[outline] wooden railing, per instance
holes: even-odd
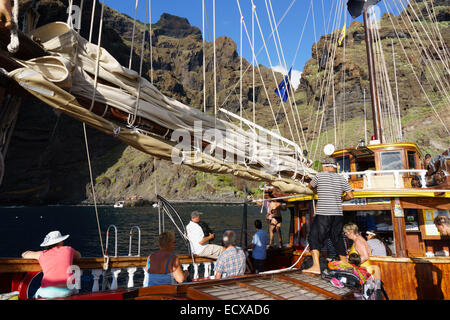
[[[393,176],[394,180],[394,188],[399,189],[404,188],[404,184],[401,178],[403,174],[419,174],[420,178],[421,186],[422,188],[426,188],[426,179],[425,177],[427,170],[411,169],[407,169],[405,170],[382,170],[374,171],[370,170],[357,172],[346,172],[340,173],[348,179],[352,176],[358,175],[362,176],[366,179],[366,183],[363,189],[369,189],[374,188],[374,181],[375,177],[380,177],[388,175]]]
[[[75,282],[75,288],[81,290],[81,276],[91,274],[93,281],[91,291],[96,292],[100,290],[100,277],[111,277],[112,281],[105,286],[112,290],[118,289],[118,280],[119,276],[124,270],[128,273],[127,280],[127,288],[138,287],[142,287],[148,276],[144,269],[147,261],[147,257],[135,257],[126,256],[124,257],[109,257],[107,260],[107,267],[106,271],[104,270],[105,262],[105,258],[82,258],[74,261],[72,268]],[[36,259],[7,258],[0,258],[0,274],[5,273],[17,273],[38,272],[43,271]],[[213,274],[213,269],[215,260],[201,257],[194,257],[194,264],[190,255],[178,255],[183,270],[188,270],[191,265],[193,266],[193,280],[200,280],[199,268],[202,264],[204,268],[203,277],[209,279]],[[144,279],[141,285],[135,285],[135,274],[140,267],[144,272]]]

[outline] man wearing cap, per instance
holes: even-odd
[[[36,293],[35,298],[48,298],[65,297],[69,296],[74,292],[68,287],[74,285],[70,281],[72,274],[73,259],[81,259],[81,254],[69,246],[64,246],[63,243],[70,235],[63,235],[58,231],[53,231],[47,234],[40,246],[45,249],[42,251],[27,251],[22,254],[22,258],[38,260],[43,272],[43,276],[40,287]]]
[[[353,192],[346,178],[336,173],[337,166],[334,158],[328,158],[322,161],[322,171],[315,176],[308,186],[312,190],[317,192],[318,198],[315,215],[312,224],[309,239],[313,260],[313,266],[302,271],[305,272],[319,274],[321,273],[319,263],[320,251],[324,246],[325,242],[329,237],[341,261],[346,261],[346,251],[342,231],[344,221],[342,207],[342,200],[353,200]]]
[[[212,244],[207,243],[214,238],[214,234],[205,235],[202,228],[199,224],[201,218],[202,212],[196,211],[191,212],[191,220],[186,227],[187,234],[191,247],[192,252],[198,256],[212,258],[217,259],[224,249],[222,246]]]

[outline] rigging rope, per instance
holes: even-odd
[[[132,69],[132,63],[134,47],[135,34],[136,24],[137,13],[139,0],[136,0],[135,7],[135,11],[133,25],[132,35],[132,39],[130,48],[129,65],[128,69]]]
[[[239,78],[240,86],[239,102],[240,108],[240,116],[242,119],[243,113],[242,115],[243,109],[243,97],[242,99],[243,91],[243,17],[241,14],[240,19],[240,68],[240,80]],[[240,126],[242,130],[242,120],[240,120]]]
[[[450,98],[448,94],[449,90],[442,82],[442,78],[446,81],[445,77],[441,77],[440,77],[438,72],[435,68],[427,49],[419,35],[410,17],[407,14],[408,21],[417,38],[417,40],[413,37],[410,28],[402,15],[400,15],[402,21],[405,27],[411,35],[411,38],[416,48],[418,53],[419,53],[423,52],[430,63],[428,68],[433,79],[436,85],[439,89],[443,95],[445,95],[448,101],[450,102]],[[394,2],[395,6],[398,8],[396,0]],[[388,3],[384,6],[390,6]],[[421,50],[420,47],[424,48],[426,49]],[[404,3],[400,2],[402,5]],[[431,68],[433,70],[430,70],[430,66]],[[416,43],[419,42],[419,44]],[[448,74],[448,69],[447,72]]]
[[[321,107],[322,109],[322,117],[320,122],[320,126],[318,131],[318,135],[316,143],[316,147],[312,159],[315,160],[316,158],[317,150],[320,143],[320,136],[322,128],[323,120],[325,113],[325,106],[330,86],[329,84],[333,77],[333,69],[337,46],[336,40],[338,35],[333,32],[332,33],[328,43],[325,41],[324,51],[326,47],[331,47],[331,54],[329,58],[327,54],[327,61],[323,79],[320,86],[320,91],[317,91],[314,97],[315,99],[317,96],[317,92],[320,92],[318,102],[316,117],[313,129],[313,135],[311,141],[311,145],[310,150],[313,150],[315,135],[317,127],[317,122]],[[336,11],[334,16],[332,29],[334,30],[338,24],[340,24],[340,17],[338,22],[336,21],[336,17],[341,16],[342,10],[342,0],[340,0],[336,5]],[[326,85],[327,90],[325,93],[323,92]],[[317,47],[317,41],[316,43],[316,49]],[[320,65],[320,60],[318,64]],[[315,18],[314,23],[315,25]],[[331,19],[331,13],[330,16]]]
[[[428,102],[432,108],[436,116],[442,124],[447,132],[449,135],[450,133],[450,132],[446,125],[440,116],[430,99],[419,79],[411,62],[406,52],[406,50],[400,38],[396,27],[391,16],[389,15],[390,20],[395,32],[403,51],[406,58],[415,78],[416,78],[417,81]],[[386,2],[384,2],[384,3],[386,7]]]
[[[105,263],[104,267],[107,267],[107,259],[105,256],[105,250],[103,244],[101,229],[99,218],[94,182],[91,163],[88,141],[87,135],[86,124],[87,123],[83,122],[83,129],[86,151],[88,163],[92,194],[93,194],[94,208],[96,215],[96,219],[99,236],[100,244],[103,257],[104,257]],[[95,84],[95,88],[98,80],[98,63],[100,52],[101,38],[102,28],[102,24],[104,9],[104,0],[102,0],[102,7],[100,25],[98,44],[97,59],[96,69]],[[91,23],[89,37],[89,42],[91,42],[92,38],[93,27],[94,21],[95,7],[96,1],[93,1],[93,6],[91,18]],[[92,110],[95,100],[95,89],[94,94],[92,98],[91,107]]]
[[[202,46],[203,58],[202,56],[203,62],[202,68],[203,70],[203,112],[206,113],[206,63],[205,36],[205,0],[202,0]]]
[[[385,100],[384,104],[388,115],[390,120],[391,142],[398,142],[401,138],[401,134],[400,129],[398,125],[398,121],[394,121],[393,117],[400,119],[400,114],[396,115],[394,106],[395,106],[393,95],[391,89],[390,82],[385,60],[381,38],[378,27],[371,27],[374,31],[374,38],[375,48],[378,54],[374,56],[377,59],[379,55],[379,61],[374,65],[380,66],[381,70],[379,70],[381,86]],[[372,8],[372,10],[372,17],[376,16]],[[396,132],[394,135],[394,130]]]
[[[277,52],[280,65],[285,67],[286,71],[288,71],[287,66],[284,54],[280,36],[279,35],[278,28],[275,24],[274,28],[276,33],[276,36],[274,39],[275,44],[277,48]],[[299,129],[297,124],[296,115],[293,109],[292,102],[293,96],[289,95],[290,94],[287,95],[289,102],[289,104],[294,122],[299,144],[302,145],[302,142],[299,133]],[[269,0],[270,11],[270,15],[267,6],[267,0],[266,1],[266,7],[269,17],[269,22],[270,20],[270,16],[272,17],[273,21],[276,21],[275,18],[271,2],[271,0]],[[278,41],[279,48],[283,62],[281,61],[280,57],[276,43],[275,39]],[[286,112],[286,117],[288,117],[288,115]],[[300,122],[301,122],[299,116],[298,117]],[[295,100],[294,98],[294,102],[295,104]]]
[[[134,124],[137,118],[137,114],[139,109],[142,81],[142,74],[144,57],[145,49],[146,27],[147,26],[144,26],[143,37],[142,35],[141,54],[140,59],[139,76],[139,80],[136,101],[133,115],[129,114],[128,116],[127,123],[129,127],[135,126],[134,125]],[[149,0],[147,0],[146,2],[145,21],[144,19],[146,25],[147,22],[148,13],[149,5]]]
[[[316,159],[318,149],[320,142],[320,135],[322,131],[323,123],[325,118],[326,112],[326,106],[329,95],[330,87],[329,83],[334,80],[334,62],[338,45],[337,40],[339,36],[339,33],[334,31],[332,35],[330,40],[332,44],[333,42],[331,58],[327,60],[327,64],[329,64],[328,73],[326,78],[324,77],[323,85],[325,85],[325,80],[328,84],[325,93],[323,97],[321,96],[322,106],[322,114],[318,132],[320,133],[317,139],[316,147],[314,151],[313,159]],[[337,25],[341,25],[341,20],[342,12],[344,8],[345,4],[342,0],[340,0],[338,6],[338,12],[335,16],[334,21],[334,25],[333,29],[335,30]],[[335,19],[338,15],[339,19]],[[329,63],[330,59],[332,61]],[[319,108],[320,110],[320,103]]]
[[[446,63],[445,64],[445,59],[443,59],[438,48],[436,48],[435,44],[430,37],[428,33],[425,29],[423,25],[422,21],[418,16],[414,8],[413,2],[414,4],[415,2],[416,1],[411,1],[411,5],[410,6],[414,15],[419,23],[426,36],[430,42],[433,48],[441,61],[443,62],[447,75],[450,75],[450,71]],[[402,1],[400,0],[399,1],[403,7],[404,9],[405,7]],[[412,21],[409,15],[407,15],[408,18],[411,22],[412,24]]]
[[[213,63],[214,83],[214,109],[215,127],[217,124],[217,84],[216,59],[217,59],[216,54],[216,21],[215,23],[216,17],[216,10],[215,5],[216,1],[214,0],[213,1]]]
[[[424,2],[427,7],[427,9],[430,14],[430,20],[435,28],[442,47],[446,56],[447,59],[449,59],[450,55],[448,51],[447,47],[445,44],[445,42],[441,33],[440,30],[435,12],[433,0],[430,0],[431,6],[431,14],[430,11],[426,3],[427,2]]]
[[[151,0],[149,0],[148,8],[149,10],[149,40],[150,58],[150,81],[153,85],[154,80],[153,75],[153,62],[152,35],[152,28],[151,9]]]
[[[256,55],[253,54],[254,59],[259,72],[263,87],[263,88],[266,92],[266,86],[257,60]],[[243,20],[243,25],[246,32],[247,38],[252,50],[252,53],[254,53],[254,49],[253,45],[254,41],[250,39],[250,38],[245,22],[245,20]],[[279,129],[275,114],[274,114],[270,98],[269,100],[269,95],[266,93],[273,117],[278,130],[279,132]],[[288,122],[287,120],[290,131],[292,140],[294,141],[294,137],[291,126],[289,120]],[[240,5],[239,0],[237,0],[237,4],[241,15],[242,17],[242,11]],[[276,79],[275,77],[274,81],[277,87]],[[262,48],[268,48],[264,45],[263,46]],[[264,44],[266,44],[264,39],[263,39]],[[270,56],[268,56],[268,57],[270,61]],[[274,76],[273,69],[272,71],[272,72]],[[261,29],[260,32],[262,32]]]
[[[403,138],[402,127],[401,120],[400,103],[398,85],[396,68],[395,53],[395,48],[393,38],[391,43],[392,47],[392,55],[393,65],[394,71],[393,69],[395,83],[396,91],[397,110],[398,114],[399,129],[400,137],[400,142]]]
[[[257,61],[257,58],[255,56],[256,66],[257,66],[260,77],[262,84],[262,86],[266,95],[272,114],[275,124],[277,128],[278,132],[280,132],[278,124],[276,118],[275,113],[274,113],[270,97],[267,91],[267,90],[264,79],[263,80],[261,69],[260,71],[259,65]],[[245,21],[243,17],[242,12],[240,5],[239,0],[237,0],[237,4],[242,18],[242,23],[244,28],[246,32],[247,38],[250,45],[253,48],[251,39],[250,38],[248,30],[246,26]],[[249,65],[244,73],[250,68],[250,63]]]

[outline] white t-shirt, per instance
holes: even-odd
[[[192,250],[194,254],[198,254],[202,252],[202,251],[205,247],[205,245],[201,245],[199,242],[204,238],[204,233],[200,225],[192,221],[190,221],[190,222],[186,227],[187,235],[189,239],[191,247]]]

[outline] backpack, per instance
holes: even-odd
[[[385,298],[385,299],[389,301],[389,298],[384,288],[383,283],[381,280],[377,280],[369,279],[369,280],[365,282],[363,286],[361,291],[356,291],[354,292],[354,296],[356,300],[383,300],[383,294]]]
[[[338,269],[334,270],[327,268],[322,272],[322,278],[325,279],[330,280],[334,278],[339,279],[342,284],[346,287],[352,288],[354,293],[355,300],[383,300],[383,294],[385,299],[390,300],[384,288],[382,280],[374,280],[373,277],[369,277],[367,280],[363,280],[356,274],[350,270],[346,270]]]
[[[322,271],[322,278],[328,280],[330,280],[334,278],[339,279],[344,286],[352,288],[357,290],[361,290],[362,286],[360,278],[355,274],[351,271],[347,270],[332,270],[328,268],[327,268]]]

